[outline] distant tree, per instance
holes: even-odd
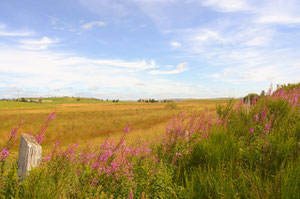
[[[263,89],[260,94],[260,97],[264,97],[265,95],[265,91]]]
[[[115,103],[115,100],[113,98],[112,102]]]
[[[77,101],[80,101],[80,98],[77,98]]]
[[[140,99],[136,102],[141,102],[141,99]]]
[[[116,102],[117,104],[119,101],[119,99],[117,99]]]

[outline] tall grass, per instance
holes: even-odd
[[[145,142],[129,144],[126,140],[130,133],[131,126],[127,126],[123,131],[121,138],[116,142],[112,140],[106,140],[101,146],[91,145],[79,148],[78,144],[70,144],[67,149],[63,149],[60,142],[53,143],[52,151],[44,156],[41,166],[32,170],[22,183],[18,181],[16,163],[6,163],[3,153],[1,161],[4,167],[0,175],[0,194],[2,198],[300,198],[300,161],[299,157],[300,119],[299,109],[300,83],[288,89],[282,87],[273,93],[269,92],[267,96],[255,99],[249,104],[229,102],[226,106],[218,106],[216,113],[207,111],[200,115],[198,114],[193,115],[182,113],[168,123],[165,133],[160,140],[152,144]]]
[[[50,124],[43,145],[43,151],[47,151],[51,150],[52,144],[58,139],[63,139],[62,147],[66,147],[71,143],[79,143],[81,146],[90,142],[95,143],[102,143],[109,136],[116,139],[120,137],[123,128],[130,123],[132,124],[131,134],[126,139],[132,141],[137,137],[134,135],[139,134],[141,138],[151,139],[157,135],[163,134],[166,125],[170,119],[174,117],[180,112],[185,111],[189,113],[196,111],[200,112],[207,108],[214,109],[216,102],[224,102],[219,100],[194,100],[186,102],[177,102],[178,109],[167,109],[164,103],[150,103],[124,102],[120,103],[74,104],[55,104],[55,107],[48,107],[46,103],[42,104],[23,102],[10,102],[0,101],[0,146],[4,145],[4,137],[9,136],[12,127],[16,125],[21,120],[23,120],[23,125],[20,131],[27,133],[35,133],[40,129],[45,117],[51,112],[56,111],[56,120]],[[32,105],[32,107],[12,109],[6,109],[6,103],[11,103],[18,107],[20,103]],[[13,153],[17,154],[18,147],[15,147]],[[19,140],[17,138],[17,146]]]

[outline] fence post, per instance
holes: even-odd
[[[42,148],[37,142],[34,137],[27,134],[21,134],[20,140],[20,144],[18,162],[18,175],[21,180],[22,180],[31,169],[32,168],[39,166],[41,159],[42,152]]]

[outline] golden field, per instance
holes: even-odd
[[[117,102],[119,103],[104,102],[88,99],[82,99],[79,101],[72,100],[72,98],[65,98],[62,100],[55,100],[51,103],[34,103],[22,102],[0,101],[0,146],[2,146],[10,134],[11,129],[18,125],[21,120],[24,122],[18,134],[23,133],[37,133],[50,113],[56,112],[55,119],[51,121],[45,137],[45,141],[42,145],[44,151],[48,152],[57,141],[61,141],[62,146],[65,147],[72,143],[79,143],[79,146],[84,146],[88,143],[97,144],[101,144],[106,138],[118,139],[126,126],[130,125],[131,130],[128,136],[127,140],[133,142],[141,140],[154,140],[164,133],[166,127],[169,120],[181,112],[185,112],[188,114],[199,113],[207,109],[214,110],[217,104],[224,103],[228,100],[191,100],[176,102],[171,102],[175,107],[168,106],[167,103],[149,103],[127,102]],[[12,153],[16,154],[18,143]]]

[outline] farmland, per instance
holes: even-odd
[[[151,140],[165,132],[166,126],[169,120],[181,112],[186,112],[190,114],[195,113],[200,113],[207,109],[214,110],[217,104],[224,103],[229,100],[191,100],[171,103],[177,106],[173,108],[168,108],[168,103],[149,103],[123,102],[115,103],[103,101],[98,101],[91,99],[82,99],[78,101],[74,98],[52,98],[53,102],[49,103],[34,103],[22,102],[0,101],[0,135],[4,137],[9,136],[11,129],[17,125],[21,120],[24,122],[20,131],[24,133],[31,133],[35,134],[41,127],[48,115],[53,112],[57,112],[55,118],[50,124],[46,134],[46,138],[43,147],[46,151],[50,148],[56,140],[61,140],[63,146],[73,143],[86,144],[90,142],[95,144],[99,144],[109,137],[114,139],[119,138],[123,130],[127,125],[131,125],[131,133],[129,136],[129,140],[147,139]],[[0,146],[4,141],[6,139],[0,139]],[[13,151],[16,152],[17,148]]]

